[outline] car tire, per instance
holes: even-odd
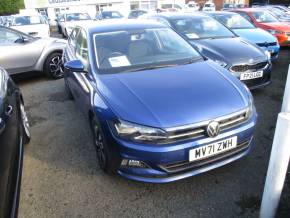
[[[47,76],[52,79],[58,79],[63,78],[63,66],[62,57],[62,53],[58,52],[53,52],[55,53],[51,53],[47,58],[44,65],[44,71]]]
[[[21,100],[20,105],[21,120],[22,124],[21,122],[22,126],[21,124],[22,129],[23,141],[24,144],[28,144],[30,141],[31,137],[30,126],[28,120],[27,114],[25,110],[24,104]]]
[[[94,117],[91,121],[91,126],[93,134],[93,140],[94,146],[96,150],[96,155],[98,162],[99,167],[106,173],[111,175],[116,174],[117,170],[120,165],[120,159],[115,151],[111,148],[107,142],[107,140],[105,139],[103,131],[100,124],[96,118]]]

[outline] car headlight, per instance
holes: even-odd
[[[7,82],[9,78],[9,76],[6,70],[2,68],[0,68],[0,98],[1,98],[5,97],[7,90]]]
[[[273,35],[276,34],[286,34],[282,31],[280,31],[272,29],[267,29],[267,31]]]
[[[115,132],[122,138],[133,141],[144,142],[156,142],[167,139],[166,132],[161,129],[145,126],[140,125],[132,123],[125,121],[120,120],[113,124],[114,126]]]
[[[249,118],[250,118],[254,110],[254,100],[252,95],[249,89],[246,85],[243,86],[246,88],[248,95],[248,102],[249,100],[246,113],[246,117]]]

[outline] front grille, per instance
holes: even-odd
[[[229,158],[231,156],[239,154],[237,153],[241,153],[244,151],[249,147],[251,140],[252,139],[248,139],[243,142],[239,143],[236,148],[220,154],[201,160],[190,162],[188,160],[164,165],[159,165],[160,168],[168,173],[177,173],[181,171],[191,170],[199,167],[214,163],[215,162],[220,161],[223,159]]]
[[[252,64],[248,64],[236,65],[233,66],[229,69],[233,72],[245,72],[250,70],[251,71],[255,71],[260,70],[264,68],[268,65],[268,62],[266,61],[264,62],[262,62],[254,64],[250,65]]]
[[[276,46],[277,44],[277,42],[273,42],[269,43],[265,42],[266,43],[257,43],[258,46],[263,47]]]
[[[206,131],[206,129],[210,121],[213,121],[211,120],[207,120],[209,121],[204,121],[196,124],[183,126],[182,127],[170,128],[166,129],[166,130],[168,134],[167,138],[167,142],[175,142],[175,141],[191,139],[204,136],[207,136]],[[219,122],[221,131],[234,127],[246,121],[248,117],[247,114],[247,110],[243,110],[229,115],[214,119],[212,119],[218,122]]]

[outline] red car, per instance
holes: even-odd
[[[242,9],[236,9],[232,11],[235,12],[239,14],[245,18],[257,27],[258,27],[267,31],[274,35],[277,39],[281,47],[282,46],[290,46],[290,23],[286,22],[281,22],[270,13],[266,10],[265,10],[258,8],[246,8]]]

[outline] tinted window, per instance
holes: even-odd
[[[86,13],[69,13],[71,14],[67,14],[66,17],[66,21],[72,21],[85,20],[89,20],[91,19],[89,15]]]
[[[21,35],[15,32],[10,31],[6,29],[1,29],[0,27],[0,45],[14,44],[21,36]]]
[[[231,29],[248,29],[255,28],[250,22],[241,16],[237,14],[217,14],[213,16],[218,20],[218,21],[222,23],[226,26]]]
[[[87,41],[85,32],[82,30],[81,30],[77,37],[76,42],[76,54],[77,58],[82,60],[83,61],[87,61],[88,57]]]
[[[102,18],[105,19],[111,19],[122,18],[123,16],[117,11],[104,11],[106,12],[102,12]]]
[[[173,28],[178,32],[182,34],[188,38],[188,39],[209,38],[217,38],[232,37],[236,36],[233,33],[224,26],[217,21],[212,18],[204,17],[192,17],[188,18],[171,20],[170,22]]]
[[[193,59],[200,59],[201,57],[188,43],[172,30],[168,28],[160,28],[156,29],[133,30],[104,33],[97,34],[94,36],[97,55],[97,64],[99,68],[104,71],[109,70],[109,72],[120,72],[126,69],[126,70],[135,69],[141,66],[146,67],[159,66],[165,64],[176,64],[181,61],[183,63]]]
[[[31,25],[42,24],[46,23],[45,22],[45,21],[42,16],[16,16],[18,17],[14,17],[12,24],[12,26]]]

